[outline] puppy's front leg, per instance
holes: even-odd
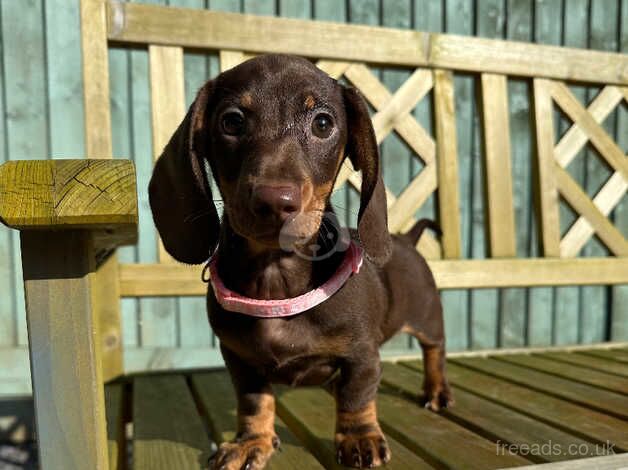
[[[346,360],[341,367],[341,376],[336,385],[337,422],[336,426],[335,443],[338,463],[357,468],[369,468],[381,465],[389,461],[391,456],[385,437],[378,423],[377,418],[375,399],[380,376],[379,354],[375,351],[374,353]]]
[[[224,359],[233,381],[236,391],[238,403],[237,416],[237,434],[235,439],[229,442],[222,443],[216,453],[209,459],[209,469],[234,470],[262,470],[275,449],[279,448],[280,442],[274,430],[275,412],[275,400],[269,383],[257,371],[246,364],[230,351],[221,346]]]

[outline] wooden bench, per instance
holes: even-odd
[[[134,242],[137,235],[137,201],[133,164],[112,158],[107,54],[109,45],[149,48],[153,145],[156,157],[185,112],[183,49],[219,51],[222,71],[256,54],[268,52],[298,54],[313,59],[322,70],[359,88],[374,110],[373,121],[379,142],[395,131],[420,158],[424,168],[398,196],[388,193],[390,231],[403,233],[413,222],[415,213],[432,193],[437,193],[442,240],[424,234],[417,247],[428,258],[440,289],[572,285],[628,284],[628,241],[607,217],[628,189],[628,160],[599,124],[622,100],[628,100],[628,57],[624,55],[412,31],[262,17],[97,0],[81,0],[81,10],[87,159],[6,163],[0,169],[0,221],[20,231],[40,459],[43,469],[124,468],[129,458],[135,468],[199,468],[211,450],[207,432],[216,443],[233,436],[233,397],[224,370],[124,377],[119,304],[121,297],[205,295],[199,269],[175,264],[160,246],[156,264],[119,264],[114,248]],[[615,451],[628,451],[626,420],[626,351],[621,343],[612,349],[567,353],[450,359],[449,373],[457,392],[458,406],[439,417],[417,408],[413,400],[420,384],[420,361],[386,364],[379,401],[383,426],[393,444],[393,468],[452,466],[502,467],[590,456],[591,447],[612,440]],[[457,154],[453,76],[458,73],[480,75],[488,220],[489,258],[461,259],[458,160],[467,156]],[[511,76],[531,80],[534,97],[538,184],[535,192],[543,251],[539,258],[516,258],[506,81]],[[271,463],[271,468],[334,467],[331,438],[333,423],[330,397],[321,389],[281,390],[277,423],[285,445]],[[587,142],[595,148],[613,175],[591,199],[565,169]],[[392,95],[366,65],[403,67],[412,71],[409,79]],[[409,112],[430,93],[433,99],[435,136],[431,136]],[[604,88],[586,109],[565,86],[569,82],[599,84]],[[578,253],[593,234],[606,245],[613,256],[577,258]],[[560,443],[565,455],[527,454],[520,445],[550,442]],[[566,234],[560,234],[559,196],[579,215]],[[559,109],[575,124],[559,139],[555,138],[554,109]],[[336,184],[360,188],[360,178],[347,163]],[[500,451],[499,442],[520,446],[514,453]],[[563,446],[582,443],[582,452],[571,454]]]

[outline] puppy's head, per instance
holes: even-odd
[[[234,231],[259,248],[278,249],[280,230],[285,236],[287,223],[295,240],[303,240],[317,235],[341,162],[348,154],[354,166],[362,172],[361,204],[358,220],[358,231],[367,255],[377,264],[384,264],[390,255],[391,243],[387,228],[385,191],[381,177],[376,141],[366,106],[356,89],[344,87],[304,59],[289,56],[267,55],[250,60],[222,74],[205,84],[156,164],[149,188],[150,202],[155,222],[167,250],[174,258],[187,263],[200,263],[206,260],[217,243],[220,225],[204,170],[205,162],[209,165],[223,197],[225,216]]]

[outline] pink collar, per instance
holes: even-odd
[[[217,267],[217,256],[213,257],[208,264],[210,281],[217,300],[225,310],[262,318],[274,318],[292,316],[312,308],[328,299],[341,288],[353,273],[358,273],[363,262],[363,250],[355,242],[351,241],[343,261],[333,276],[322,285],[302,295],[293,298],[278,300],[261,300],[245,297],[227,288],[219,277]]]

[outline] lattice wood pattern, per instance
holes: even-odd
[[[534,82],[539,165],[540,173],[542,220],[544,251],[545,256],[573,257],[577,255],[594,233],[615,256],[628,256],[628,242],[624,236],[608,219],[608,215],[624,196],[628,187],[628,158],[599,124],[624,100],[628,100],[628,87],[606,86],[585,110],[563,82],[535,78]],[[602,159],[612,169],[612,175],[591,200],[565,169],[587,142],[592,144]],[[561,239],[559,231],[559,193],[580,216]],[[557,105],[572,121],[573,125],[556,145],[554,141],[553,104]]]
[[[403,233],[413,225],[415,214],[432,194],[437,195],[439,222],[444,230],[440,242],[426,232],[417,247],[430,261],[439,283],[447,288],[507,285],[548,285],[548,281],[597,284],[602,278],[611,284],[628,280],[628,268],[619,260],[601,259],[588,263],[579,259],[568,266],[549,263],[544,260],[515,260],[516,248],[507,84],[509,76],[533,77],[540,183],[538,188],[545,257],[574,257],[595,232],[616,256],[628,255],[625,238],[606,218],[627,190],[625,155],[598,125],[626,95],[628,60],[626,55],[372,27],[251,16],[146,5],[106,3],[108,21],[106,34],[109,42],[146,45],[149,50],[155,158],[185,112],[183,84],[183,50],[190,47],[219,51],[221,72],[261,52],[295,53],[314,59],[319,68],[359,89],[374,110],[372,117],[378,143],[394,132],[424,164],[423,168],[397,196],[387,189],[390,231]],[[488,256],[513,263],[501,265],[499,260],[473,260],[461,262],[458,161],[470,155],[457,155],[456,121],[453,73],[461,71],[479,74],[486,200]],[[591,201],[564,170],[588,139],[615,172]],[[99,62],[85,69],[86,98],[92,105],[86,112],[86,122],[91,122],[108,100],[108,95],[94,75],[102,76],[107,66]],[[558,79],[609,84],[585,110]],[[393,94],[368,67],[372,64],[411,68],[411,75]],[[143,280],[158,276],[157,265],[120,267],[131,277],[124,281],[126,295],[140,295]],[[576,125],[555,145],[552,100],[558,104]],[[559,192],[580,216],[561,240],[558,212]],[[414,117],[413,110],[425,99],[432,99],[434,131],[431,136]],[[336,187],[347,184],[359,191],[361,180],[348,160],[340,171]],[[159,263],[173,275],[188,283],[188,275],[177,272],[163,248],[159,245]],[[337,48],[322,47],[311,38],[318,37],[336,38]],[[92,149],[105,149],[99,132],[94,132]],[[591,278],[590,264],[594,263],[598,278]],[[197,287],[191,287],[181,295],[197,293]],[[523,274],[514,282],[515,271]],[[569,268],[569,276],[560,277]]]

